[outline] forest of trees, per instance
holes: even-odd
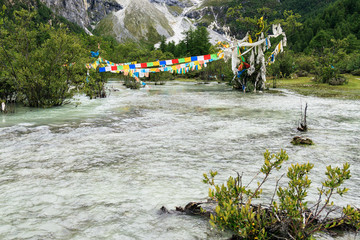
[[[272,8],[268,7],[271,1],[267,1],[256,10],[250,10],[248,6],[253,6],[260,1],[250,1],[241,5],[238,1],[232,1],[227,11],[227,20],[233,31],[240,33],[245,30],[254,33],[259,31],[258,24],[260,17],[264,17],[265,27],[265,32],[269,30],[271,23],[281,23],[286,33],[288,42],[288,46],[285,52],[277,57],[277,61],[268,68],[268,74],[273,76],[287,77],[293,74],[300,76],[314,75],[316,81],[337,85],[346,83],[346,79],[340,76],[340,74],[349,73],[356,75],[360,75],[360,25],[359,20],[360,2],[355,0],[339,0],[335,1],[282,1],[274,4]],[[303,4],[314,7],[311,10]],[[288,11],[283,8],[288,7],[292,9]],[[302,13],[306,16],[301,16],[298,12]]]
[[[45,107],[60,105],[79,90],[91,97],[103,96],[102,91],[108,75],[96,73],[91,69],[87,78],[84,64],[94,61],[89,52],[97,49],[100,43],[100,53],[103,58],[115,62],[127,62],[132,61],[143,62],[207,54],[217,52],[216,46],[211,46],[206,28],[200,26],[185,33],[185,38],[177,44],[161,40],[159,49],[146,45],[141,46],[136,42],[119,43],[111,36],[89,36],[78,26],[55,14],[38,0],[33,0],[33,9],[27,4],[3,5],[0,18],[0,100],[5,101],[21,102],[28,106]],[[318,81],[334,84],[342,84],[346,81],[339,79],[340,73],[360,74],[360,15],[360,2],[356,0],[318,1],[281,1],[265,1],[253,0],[241,4],[239,0],[227,1],[226,14],[221,20],[231,27],[232,32],[241,37],[247,30],[252,34],[259,31],[258,20],[263,17],[265,25],[264,33],[270,33],[271,23],[281,23],[287,35],[289,45],[284,54],[280,55],[275,63],[268,68],[268,75],[285,77],[295,74],[302,77],[313,73]],[[221,76],[222,80],[230,81],[232,77],[230,62],[226,63],[222,60],[200,71],[187,73],[184,77],[208,80],[213,76]],[[165,79],[174,78],[167,74],[163,74],[159,77]],[[151,75],[150,80],[160,79]]]

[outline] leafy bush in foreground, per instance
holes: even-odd
[[[350,178],[349,164],[345,163],[342,168],[327,166],[325,174],[327,179],[322,182],[322,188],[318,189],[319,193],[319,199],[313,207],[308,208],[308,203],[305,199],[311,184],[311,180],[307,177],[314,165],[310,163],[302,164],[292,164],[287,173],[288,183],[287,187],[278,187],[278,181],[275,188],[277,200],[274,200],[275,192],[269,208],[252,204],[254,199],[260,198],[262,192],[261,188],[266,181],[273,170],[280,170],[283,162],[289,160],[286,151],[281,150],[281,152],[276,154],[270,154],[269,150],[264,153],[264,163],[260,170],[264,175],[263,179],[258,183],[258,187],[254,190],[247,186],[243,185],[241,176],[234,177],[230,177],[225,184],[217,185],[213,182],[217,172],[210,171],[210,175],[204,174],[204,183],[210,184],[209,195],[210,198],[217,201],[217,206],[215,210],[215,214],[211,214],[210,224],[221,229],[230,229],[238,238],[255,239],[276,239],[280,238],[291,239],[309,239],[316,232],[332,228],[343,224],[347,224],[359,230],[360,226],[360,213],[352,207],[348,206],[344,208],[341,218],[331,219],[328,218],[329,213],[334,210],[330,207],[334,205],[330,198],[335,194],[342,196],[349,190],[341,187],[345,180]]]

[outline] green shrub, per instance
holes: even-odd
[[[331,85],[341,85],[346,83],[346,78],[342,77],[339,73],[339,69],[331,66],[327,66],[323,67],[319,66],[321,67],[318,67],[317,72],[315,76],[315,81],[322,83],[327,83]]]
[[[316,64],[316,59],[314,56],[310,55],[300,55],[295,58],[295,65],[296,73],[299,77],[304,76],[308,76],[308,74],[311,74],[315,72]]]
[[[351,72],[351,73],[356,76],[360,76],[360,69],[358,69]]]
[[[105,89],[105,85],[107,81],[104,73],[98,73],[98,68],[97,71],[91,71],[91,72],[90,76],[86,79],[88,79],[84,89],[85,94],[91,99],[100,98],[105,98],[107,94],[106,93]]]
[[[276,61],[272,64],[271,64],[269,68],[269,72],[272,76],[285,77],[289,77],[295,70],[295,62],[294,57],[292,52],[288,51],[281,53],[277,56]]]
[[[346,78],[342,76],[338,76],[333,78],[332,78],[328,81],[329,85],[342,85],[347,83],[348,82]]]
[[[264,153],[264,163],[259,172],[264,174],[263,178],[258,182],[258,186],[253,190],[242,182],[242,177],[238,173],[237,177],[229,177],[226,183],[221,185],[216,185],[214,179],[218,172],[210,171],[208,175],[204,174],[204,183],[210,184],[209,197],[217,202],[214,214],[211,214],[210,224],[217,227],[222,230],[227,229],[232,231],[237,237],[247,239],[271,239],[275,238],[292,239],[306,239],[311,238],[314,233],[338,226],[345,223],[350,224],[358,230],[360,229],[360,212],[349,206],[343,208],[343,213],[341,217],[336,219],[329,219],[321,217],[334,210],[332,207],[331,197],[335,194],[342,196],[349,190],[341,187],[345,180],[350,178],[349,164],[345,163],[342,168],[327,166],[325,174],[326,178],[322,183],[322,188],[318,189],[319,193],[319,201],[315,203],[313,207],[308,207],[308,203],[305,199],[311,185],[311,181],[308,175],[314,165],[310,163],[300,164],[292,164],[287,173],[288,182],[287,187],[280,187],[277,190],[278,182],[277,180],[275,189],[277,197],[276,201],[273,196],[270,207],[264,208],[261,204],[257,205],[252,204],[253,200],[261,197],[262,187],[273,170],[280,170],[283,162],[288,160],[287,152],[282,150],[276,154],[270,154],[269,150]]]
[[[125,79],[124,84],[127,88],[134,89],[140,89],[141,85],[139,81],[137,81],[133,78],[128,76],[125,76],[124,79]]]

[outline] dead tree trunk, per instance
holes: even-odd
[[[307,116],[307,106],[308,108],[307,102],[304,110],[304,116],[302,120],[301,118],[301,123],[300,121],[298,128],[297,126],[297,130],[301,131],[302,132],[306,132],[308,130],[306,118]]]

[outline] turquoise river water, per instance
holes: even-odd
[[[193,83],[170,82],[162,86],[155,86],[137,91],[125,89],[119,82],[110,82],[109,87],[121,90],[112,92],[108,98],[91,100],[83,96],[76,97],[71,104],[51,109],[34,109],[18,107],[14,114],[0,114],[0,239],[225,239],[230,235],[213,230],[206,219],[176,214],[159,214],[161,205],[173,210],[177,206],[183,206],[192,201],[205,201],[209,187],[202,183],[202,174],[212,169],[219,172],[218,183],[224,182],[229,175],[235,175],[235,170],[244,174],[244,182],[248,182],[258,171],[263,161],[263,152],[267,149],[273,152],[286,149],[290,158],[282,170],[286,170],[291,163],[311,161],[315,166],[311,174],[313,190],[309,192],[309,201],[316,199],[316,189],[325,177],[324,173],[326,165],[339,166],[346,162],[350,162],[352,178],[345,185],[351,189],[343,198],[335,197],[335,205],[342,206],[348,203],[359,207],[360,191],[360,101],[306,97],[285,91],[278,94],[261,93],[255,94],[244,94],[233,90],[228,86],[215,83],[204,85]],[[309,105],[308,110],[309,131],[303,135],[295,130],[306,101]],[[308,147],[293,146],[290,141],[296,135],[312,138],[316,145]],[[273,174],[272,181],[263,187],[265,199],[269,199],[273,194],[274,182],[283,172]],[[351,234],[339,238],[354,238]],[[330,236],[319,236],[326,239]]]

